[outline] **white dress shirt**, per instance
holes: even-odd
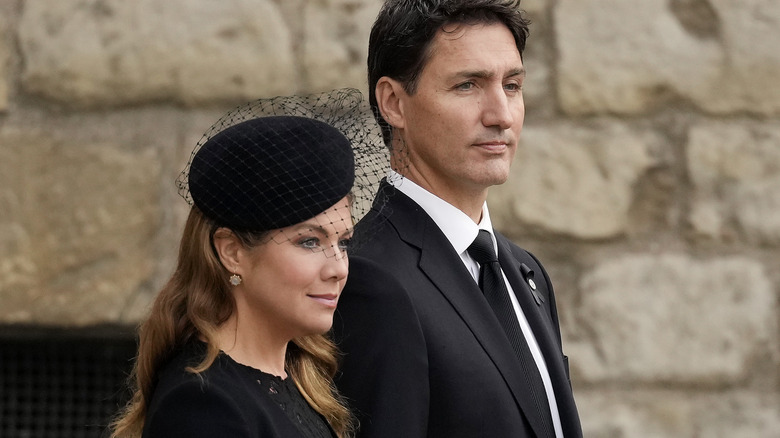
[[[488,210],[487,203],[483,204],[481,221],[477,225],[468,215],[410,180],[391,170],[388,175],[387,181],[418,204],[433,220],[441,230],[458,254],[475,281],[478,281],[480,265],[468,254],[467,250],[478,234],[479,230],[485,230],[489,232],[493,241],[494,251],[498,254],[496,241]],[[563,438],[562,428],[554,392],[545,361],[537,342],[523,311],[519,304],[511,286],[504,274],[504,280],[521,329],[540,373],[545,388],[555,432],[557,438]]]

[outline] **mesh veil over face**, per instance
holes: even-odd
[[[186,166],[177,180],[179,193],[190,205],[194,205],[218,226],[256,235],[288,227],[315,217],[332,222],[349,220],[349,229],[370,209],[380,181],[388,167],[388,152],[382,140],[381,132],[360,92],[354,89],[341,89],[330,92],[300,96],[287,96],[256,100],[231,110],[210,127],[195,147]],[[348,194],[351,201],[351,211],[345,214],[344,209],[329,209]],[[268,233],[274,240],[294,238],[277,233]]]

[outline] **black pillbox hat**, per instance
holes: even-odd
[[[318,215],[346,196],[351,191],[355,177],[354,158],[350,141],[337,129],[321,121],[299,116],[269,116],[248,120],[226,128],[209,139],[193,156],[189,172],[189,189],[194,203],[203,213],[219,225],[238,231],[260,232],[294,225]]]

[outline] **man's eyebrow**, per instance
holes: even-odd
[[[487,70],[465,70],[454,73],[453,77],[458,78],[469,78],[488,79],[494,77],[495,73],[491,71]],[[509,70],[504,76],[505,78],[512,77],[520,76],[525,77],[526,73],[525,69],[521,67]]]
[[[509,71],[505,76],[506,77],[511,77],[520,76],[525,77],[526,75],[526,71],[524,68],[520,67],[521,68],[516,68]]]

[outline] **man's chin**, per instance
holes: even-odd
[[[476,178],[477,183],[485,187],[489,187],[499,185],[506,183],[509,177],[509,169],[502,170],[496,169],[491,169],[493,170],[486,171]]]

